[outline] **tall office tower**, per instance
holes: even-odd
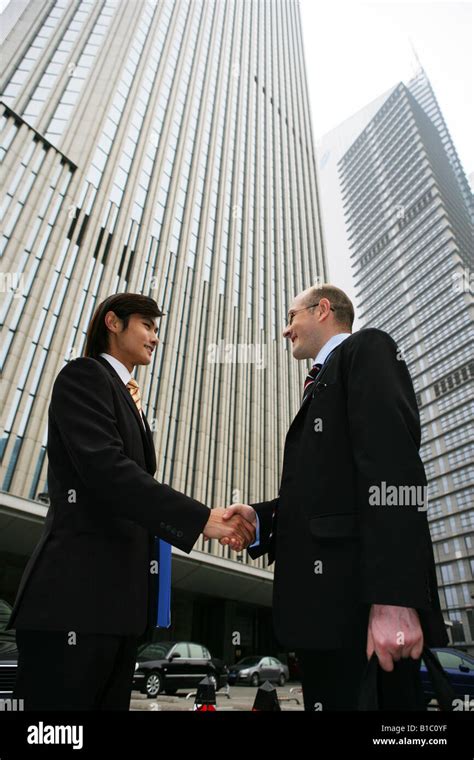
[[[2,446],[0,595],[11,599],[47,508],[40,502],[47,497],[47,411],[52,385],[63,364],[82,354],[87,326],[98,303],[111,293],[129,291],[153,296],[167,314],[159,322],[159,344],[150,366],[137,371],[145,411],[154,431],[158,465],[155,477],[212,506],[269,498],[277,495],[285,434],[298,405],[307,367],[295,362],[281,334],[288,306],[294,294],[326,274],[320,227],[314,153],[298,5],[295,0],[159,0],[31,0],[16,17],[4,45],[2,128],[6,214],[2,242],[4,348],[1,355],[6,401]],[[272,574],[262,559],[239,558],[226,547],[201,541],[190,556],[174,551],[174,634],[209,641],[215,653],[229,655],[232,632],[239,631],[241,652],[264,650],[272,628],[269,624]]]
[[[410,81],[407,86],[410,91],[436,128],[441,138],[444,150],[452,166],[459,183],[459,186],[464,199],[465,203],[469,210],[471,221],[474,225],[474,197],[467,178],[463,169],[433,90],[430,81],[422,67],[421,66],[416,75]]]
[[[428,516],[437,560],[442,603],[453,643],[474,648],[473,582],[474,570],[474,444],[473,425],[474,389],[472,273],[474,268],[473,255],[472,194],[427,77],[422,70],[407,86],[401,83],[388,92],[339,161],[341,186],[356,287],[364,325],[384,329],[395,338],[409,367],[414,382],[422,423],[422,455],[429,484]]]

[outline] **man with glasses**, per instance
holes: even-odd
[[[252,505],[236,504],[227,509],[224,520],[239,512],[257,528],[257,541],[248,548],[253,559],[267,553],[269,564],[275,560],[273,613],[276,636],[282,645],[297,653],[302,667],[305,710],[357,709],[362,677],[373,652],[378,659],[379,704],[381,709],[426,709],[418,671],[423,646],[446,646],[447,637],[440,609],[431,540],[426,515],[426,478],[419,454],[420,422],[412,381],[400,351],[388,333],[372,328],[351,333],[354,316],[353,304],[342,290],[330,285],[310,288],[294,298],[282,336],[291,341],[293,357],[298,360],[313,359],[313,366],[305,380],[300,407],[287,433],[279,497]]]

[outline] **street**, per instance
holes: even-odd
[[[130,706],[130,711],[144,710],[157,711],[155,710],[180,711],[193,710],[195,691],[184,689],[174,696],[160,695],[154,699],[149,699],[138,691],[133,691]],[[227,691],[222,688],[216,695],[216,707],[218,711],[248,711],[252,708],[257,690],[255,687],[245,686],[228,686],[229,699],[226,695]],[[293,682],[282,687],[277,687],[277,692],[282,711],[293,711],[298,710],[303,711],[303,702],[301,690],[301,685],[297,682]],[[193,695],[186,698],[189,693]]]
[[[152,711],[188,711],[194,709],[195,691],[184,689],[174,696],[170,696],[163,694],[154,699],[149,699],[138,691],[132,691],[130,706],[131,711],[147,710]],[[216,707],[217,711],[251,711],[257,690],[253,687],[247,686],[229,686],[227,691],[223,689],[216,693]],[[277,686],[277,693],[282,711],[304,711],[301,685],[297,682],[292,682],[281,688]],[[438,710],[436,701],[432,700],[427,709],[430,713]],[[229,698],[225,696],[228,692]]]

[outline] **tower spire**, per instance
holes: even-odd
[[[412,64],[413,72],[415,76],[421,74],[419,73],[424,73],[424,69],[417,52],[413,42],[410,36],[408,39],[412,55]]]

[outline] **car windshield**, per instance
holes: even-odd
[[[173,642],[157,642],[142,645],[138,649],[137,656],[141,659],[165,659],[173,644]]]
[[[241,665],[250,666],[257,665],[260,661],[261,657],[245,657],[238,662],[237,665]]]
[[[5,633],[0,634],[0,659],[7,658],[11,655],[17,655],[18,653],[16,643],[14,636],[14,631],[12,630],[13,638],[11,638]]]
[[[4,600],[0,598],[0,631],[5,631],[6,627],[12,611],[12,607]]]

